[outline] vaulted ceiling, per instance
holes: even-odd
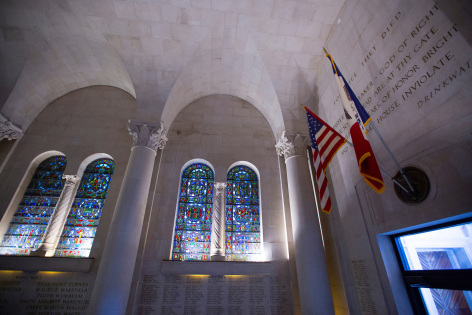
[[[150,1],[72,0],[2,0],[0,4],[0,98],[2,114],[25,130],[38,113],[54,100],[73,90],[93,85],[110,85],[125,90],[136,98],[138,106],[137,119],[157,122],[161,120],[168,127],[181,109],[198,98],[214,94],[229,94],[245,99],[261,111],[270,123],[274,133],[278,133],[290,124],[291,116],[299,111],[299,103],[311,99],[311,88],[316,70],[323,57],[323,46],[345,0],[286,1],[282,0],[172,0]]]

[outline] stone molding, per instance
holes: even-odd
[[[0,115],[0,140],[7,138],[8,140],[12,140],[17,139],[22,137],[24,133],[20,128],[14,125],[14,124],[1,114]]]
[[[162,121],[159,126],[156,124],[138,122],[133,120],[129,120],[129,124],[128,128],[129,134],[133,136],[133,146],[144,146],[148,147],[157,152],[158,148],[162,150],[165,146],[168,139],[167,136],[167,130],[165,130]]]
[[[298,133],[288,133],[284,130],[281,137],[275,146],[277,154],[280,156],[284,156],[285,159],[289,159],[287,158],[298,155],[305,155],[306,148],[309,144],[309,137]]]

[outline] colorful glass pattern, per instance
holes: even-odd
[[[199,260],[208,261],[210,257],[211,231],[212,210],[213,198],[214,174],[210,167],[202,163],[196,163],[187,167],[182,174],[179,193],[179,197],[172,251],[172,260]]]
[[[110,159],[99,159],[89,164],[85,170],[63,230],[60,236],[60,239],[55,252],[55,256],[64,257],[89,257],[96,231],[101,215],[114,169],[115,165],[114,161]]]
[[[53,156],[42,162],[37,168],[13,217],[0,245],[0,255],[29,255],[31,251],[38,248],[63,188],[65,182],[62,178],[67,162],[66,156]]]
[[[226,199],[225,224],[225,256],[227,261],[255,261],[260,260],[261,250],[260,210],[259,205],[259,183],[257,175],[250,167],[240,165],[233,168],[229,171],[227,176]]]

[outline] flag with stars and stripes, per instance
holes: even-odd
[[[327,124],[315,114],[305,107],[304,107],[307,112],[307,117],[313,157],[316,175],[316,180],[319,192],[321,206],[322,210],[328,213],[331,211],[332,207],[331,201],[327,185],[326,170],[330,162],[336,153],[347,140],[343,137],[335,130]]]

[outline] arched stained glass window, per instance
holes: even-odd
[[[96,231],[100,218],[115,165],[114,161],[110,159],[98,159],[89,164],[85,170],[71,208],[55,252],[55,256],[66,257],[89,257]]]
[[[181,179],[178,205],[172,251],[172,260],[201,260],[205,261],[209,260],[210,255],[211,233],[212,208],[213,200],[214,173],[210,167],[202,163],[196,163],[189,166],[183,171]]]
[[[225,253],[226,261],[255,261],[260,260],[261,250],[260,208],[259,205],[259,184],[257,174],[250,168],[246,166],[240,165],[230,169],[227,175],[226,200],[225,225]]]
[[[67,163],[66,156],[53,156],[42,162],[37,168],[16,212],[13,217],[0,245],[0,255],[29,255],[31,251],[37,249],[39,246],[63,188],[65,180],[61,179]]]

